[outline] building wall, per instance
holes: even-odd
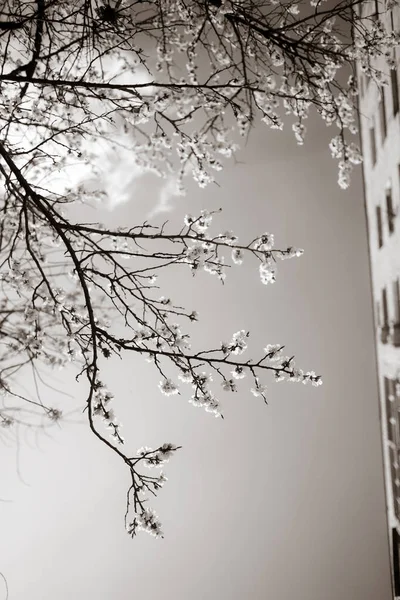
[[[364,161],[363,166],[366,210],[369,235],[371,270],[381,411],[381,418],[390,550],[391,554],[394,596],[400,599],[400,571],[399,567],[400,527],[400,295],[400,119],[399,98],[400,64],[398,48],[395,54],[397,69],[391,73],[384,58],[377,59],[375,65],[387,75],[388,85],[380,88],[374,81],[367,79],[358,66],[360,125]],[[363,9],[369,14],[375,13],[378,5],[379,17],[389,30],[400,31],[400,10],[398,6],[390,11],[385,10],[384,0],[377,2],[365,2]],[[390,193],[392,210],[388,210],[387,197]],[[386,289],[387,309],[385,308],[384,291]],[[377,209],[381,216],[381,229]]]

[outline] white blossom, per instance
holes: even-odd
[[[162,393],[167,396],[179,394],[179,391],[178,389],[171,379],[167,378],[159,382],[159,388]]]
[[[244,368],[240,365],[237,365],[233,371],[231,371],[232,374],[235,379],[242,379],[246,376],[246,372]]]
[[[151,535],[155,537],[163,537],[163,532],[161,528],[161,523],[159,519],[154,510],[147,508],[142,512],[135,517],[137,521],[139,530],[143,530],[147,532]]]
[[[278,344],[268,344],[264,349],[265,354],[268,355],[268,359],[275,362],[280,360],[282,356],[281,354],[282,348],[283,347]]]
[[[274,283],[276,280],[276,269],[277,271],[276,265],[272,265],[267,262],[261,262],[259,268],[261,282],[266,285],[269,283]]]
[[[239,355],[243,353],[247,348],[247,341],[246,341],[249,336],[249,332],[245,330],[240,330],[234,334],[230,343],[227,348],[228,352],[235,355]]]
[[[265,397],[267,390],[267,386],[263,384],[260,384],[257,380],[255,386],[251,388],[251,393],[256,397]]]
[[[238,248],[236,248],[232,250],[232,260],[235,264],[240,265],[243,263],[243,257],[244,255],[242,250]]]
[[[237,387],[235,381],[234,383],[233,379],[224,379],[221,384],[224,391],[230,392],[234,392],[237,391]]]

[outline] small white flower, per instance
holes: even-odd
[[[161,472],[157,480],[157,483],[159,487],[163,487],[164,483],[169,480],[168,479],[163,472]]]
[[[257,380],[254,388],[251,388],[251,393],[256,397],[265,397],[267,390],[267,386],[263,384],[260,384]]]
[[[197,390],[195,394],[191,398],[190,403],[194,406],[200,407],[201,406],[205,408],[206,412],[213,413],[216,417],[220,417],[221,413],[218,400],[214,397],[212,393],[208,391],[203,394]]]
[[[288,258],[301,257],[304,252],[304,250],[299,248],[291,247],[287,249],[287,253],[286,257]]]
[[[212,219],[212,215],[209,211],[203,210],[201,213],[200,217],[198,217],[193,225],[194,228],[200,233],[204,233],[208,228],[211,223]]]
[[[102,415],[103,421],[108,422],[106,423],[113,422],[115,417],[114,412],[112,409],[108,410],[103,409]]]
[[[189,227],[189,226],[193,224],[194,220],[195,219],[191,216],[193,215],[185,215],[184,220],[185,225]]]
[[[232,374],[235,379],[243,379],[246,375],[245,369],[242,366],[238,365],[237,365],[233,371],[231,371]]]
[[[297,15],[301,12],[300,11],[298,4],[293,4],[289,6],[288,5],[287,11],[293,15]]]
[[[269,283],[273,283],[277,280],[275,275],[276,271],[276,267],[277,266],[268,264],[269,263],[262,262],[259,267],[260,277],[262,283],[266,285]]]
[[[136,517],[138,525],[138,529],[146,531],[155,537],[163,537],[163,533],[161,529],[161,523],[158,518],[155,512],[149,508],[145,508],[142,513],[137,515]]]
[[[288,380],[292,382],[298,382],[303,381],[304,375],[304,373],[302,369],[294,368],[290,374],[289,373],[289,378]]]
[[[96,415],[100,415],[103,413],[104,409],[101,403],[98,403],[93,406],[93,414]]]
[[[193,387],[199,387],[203,388],[209,384],[213,380],[211,375],[204,372],[198,374],[197,373],[193,379]]]
[[[311,381],[312,385],[317,387],[323,384],[321,376],[317,376],[315,372],[313,371],[308,371],[304,376],[304,380],[307,381]]]
[[[165,379],[159,383],[159,388],[162,393],[167,396],[179,394],[179,391],[178,389],[171,379]]]
[[[264,352],[268,355],[268,359],[272,362],[279,361],[281,357],[281,348],[283,347],[278,344],[269,344],[264,348]]]
[[[186,370],[182,369],[178,375],[178,377],[182,382],[187,383],[192,383],[193,379],[193,377],[189,369]]]
[[[243,262],[243,252],[241,249],[237,248],[236,248],[232,250],[232,261],[235,263],[233,264],[241,265]]]
[[[275,380],[276,382],[280,382],[285,380],[285,373],[282,371],[277,371],[279,370],[275,371]]]
[[[163,456],[165,458],[169,458],[177,448],[174,444],[170,443],[164,443],[160,448],[160,452]]]
[[[231,231],[226,231],[218,236],[220,240],[227,244],[228,245],[232,245],[238,241],[238,237]]]
[[[146,447],[140,447],[142,448],[138,449],[136,454],[139,456],[143,456],[149,453],[153,452],[153,449],[149,447],[145,446]]]
[[[232,379],[227,380],[226,378],[221,384],[224,391],[230,392],[234,392],[237,391],[237,387],[235,383]]]
[[[250,334],[244,330],[240,330],[234,334],[231,342],[229,345],[229,351],[233,354],[238,355],[243,353],[247,348],[247,344],[246,340]]]
[[[256,239],[253,245],[254,249],[263,252],[270,251],[274,246],[274,235],[269,233],[265,233]]]

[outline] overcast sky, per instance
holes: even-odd
[[[367,246],[360,170],[353,178],[352,188],[345,193],[336,186],[336,167],[327,147],[328,133],[319,122],[310,129],[305,148],[297,147],[289,128],[283,133],[261,128],[254,132],[235,166],[232,162],[219,177],[220,185],[201,190],[192,185],[186,198],[175,199],[168,218],[180,224],[185,213],[222,207],[221,230],[232,228],[244,242],[266,231],[274,233],[277,247],[297,246],[305,249],[303,257],[280,263],[275,285],[262,286],[254,263],[231,269],[224,287],[205,272],[193,280],[188,271],[173,274],[166,294],[200,312],[196,338],[210,348],[243,327],[253,333],[249,354],[254,356],[266,343],[283,343],[302,369],[313,369],[324,377],[322,387],[269,382],[269,407],[246,391],[223,395],[224,422],[190,406],[185,395],[166,398],[160,394],[152,367],[138,357],[108,363],[104,378],[115,395],[115,412],[123,424],[123,434],[132,450],[144,445],[156,447],[167,440],[183,446],[164,470],[169,480],[153,504],[163,523],[165,538],[157,541],[142,532],[132,541],[124,530],[123,520],[128,474],[122,463],[90,434],[83,424],[64,424],[49,436],[25,434],[18,451],[9,444],[0,445],[0,504],[0,569],[8,580],[10,600],[85,600],[130,600],[134,598],[188,600],[266,600],[387,600],[391,598]],[[161,184],[148,175],[133,182],[128,176],[129,166],[116,162],[111,171],[129,183],[126,203],[111,212],[99,211],[91,220],[105,217],[116,224],[134,225],[147,216],[160,199]],[[77,388],[67,374],[57,374],[59,387],[76,395],[70,406],[85,401],[85,384]],[[66,403],[55,394],[53,403],[65,409]]]

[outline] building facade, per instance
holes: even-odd
[[[398,68],[390,70],[384,59],[375,65],[386,73],[388,85],[380,87],[358,68],[360,131],[364,159],[363,166],[366,214],[367,218],[376,340],[376,346],[379,386],[383,457],[385,477],[388,531],[392,572],[393,597],[400,599],[400,124],[399,89],[400,71],[399,48],[394,55]],[[400,6],[388,9],[384,0],[377,2],[369,1],[363,3],[362,10],[375,19],[381,19],[387,30],[400,31]]]

